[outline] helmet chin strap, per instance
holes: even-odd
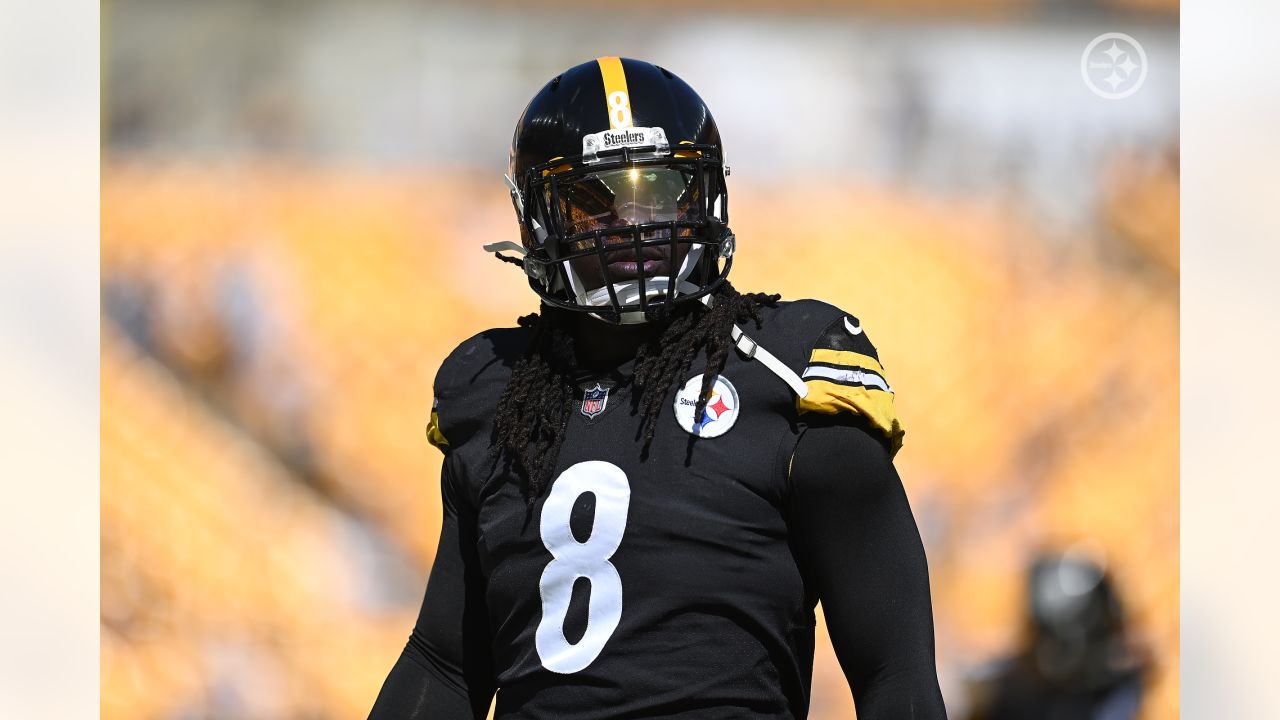
[[[574,270],[569,261],[563,261],[565,275],[578,304],[589,307],[612,307],[612,300],[607,286],[587,291],[581,279]],[[687,281],[703,251],[703,245],[693,246],[686,255],[676,276],[675,295],[696,293],[700,287]],[[640,302],[640,279],[634,279],[612,284],[620,306]],[[670,283],[670,277],[663,275],[645,279],[646,298],[652,298],[664,292]],[[620,323],[625,324],[638,324],[648,321],[642,311],[620,313]],[[606,322],[604,317],[596,313],[589,313],[591,317]]]

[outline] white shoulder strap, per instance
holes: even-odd
[[[807,397],[808,387],[798,374],[744,333],[739,326],[734,325],[731,331],[731,336],[739,350],[749,358],[753,358],[760,361],[771,371],[789,385],[800,398]]]
[[[760,361],[772,372],[789,385],[792,390],[801,398],[806,397],[809,389],[801,377],[775,356],[770,353],[742,331],[740,327],[735,324],[731,330],[731,337],[739,351],[746,355],[748,359],[756,359]],[[713,303],[712,295],[707,295],[700,299],[709,308]]]

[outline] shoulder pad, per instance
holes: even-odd
[[[436,375],[432,408],[426,432],[428,442],[443,452],[456,448],[482,431],[492,420],[497,403],[510,377],[511,370],[527,348],[529,332],[521,327],[486,330],[461,343],[442,363]]]
[[[865,417],[885,438],[892,454],[896,454],[902,443],[904,431],[893,407],[893,392],[875,348],[867,337],[856,317],[842,313],[836,320],[830,323],[813,344],[801,376],[807,388],[807,395],[797,398],[797,410],[801,413],[811,412],[832,415],[851,413]]]

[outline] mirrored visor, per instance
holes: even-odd
[[[557,194],[560,214],[566,235],[615,229],[643,223],[701,220],[701,199],[695,170],[691,167],[675,166],[634,166],[591,173],[557,182]],[[553,203],[549,185],[545,191],[548,207]],[[681,235],[690,234],[682,230]]]

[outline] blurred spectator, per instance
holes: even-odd
[[[1131,720],[1137,717],[1142,703],[1146,663],[1140,660],[1128,637],[1125,618],[1116,590],[1104,569],[1092,561],[1069,553],[1043,555],[1030,567],[1026,591],[1027,628],[1025,644],[1015,655],[994,665],[972,684],[970,720]]]

